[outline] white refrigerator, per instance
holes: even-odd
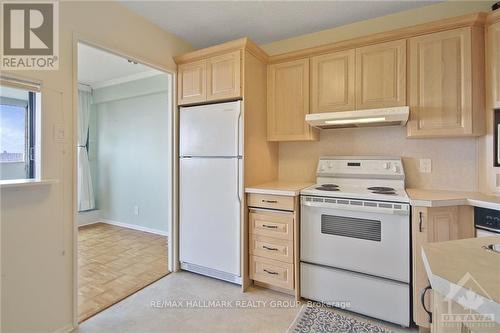
[[[236,283],[241,284],[241,271],[240,258],[241,246],[240,235],[243,188],[242,165],[242,113],[240,101],[234,102],[180,108],[180,143],[179,224],[180,260],[182,269]]]

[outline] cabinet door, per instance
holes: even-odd
[[[408,125],[408,136],[413,137],[456,136],[472,134],[472,110],[471,33],[470,27],[421,36],[410,39],[409,75],[410,94],[409,101],[411,115]]]
[[[270,65],[268,69],[268,141],[288,141],[311,140],[316,139],[315,134],[312,129],[305,121],[305,115],[309,113],[309,59],[302,59],[294,61]]]
[[[488,53],[487,57],[488,61],[488,71],[487,71],[490,87],[491,100],[491,104],[493,108],[500,108],[500,23],[496,23],[488,28]]]
[[[191,62],[193,63],[182,64],[178,66],[178,104],[181,105],[197,103],[206,101],[207,94],[206,85],[206,60]]]
[[[430,326],[428,314],[423,309],[420,298],[420,293],[429,283],[422,258],[422,245],[429,242],[437,242],[474,237],[474,217],[473,207],[469,206],[450,206],[448,207],[436,207],[432,208],[416,207],[412,207],[412,238],[413,260],[413,315],[415,323],[419,326],[426,327]],[[425,302],[428,309],[432,308],[430,294],[427,293]]]
[[[311,113],[345,111],[355,110],[355,50],[349,50],[341,52],[319,56],[311,58]]]
[[[406,39],[363,47],[356,49],[356,109],[368,109],[401,106],[406,105]]]
[[[241,97],[241,61],[240,50],[207,59],[207,100],[211,101],[214,100],[231,99]]]

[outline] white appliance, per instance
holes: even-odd
[[[405,177],[401,158],[381,157],[324,157],[319,160],[317,171],[317,184],[301,191],[301,227],[300,264],[301,284],[300,288],[302,297],[335,306],[341,302],[351,303],[347,310],[406,326],[410,324],[410,210],[409,199],[404,189]]]
[[[337,128],[356,127],[381,126],[393,126],[397,125],[401,126],[405,126],[409,117],[409,106],[403,106],[401,107],[397,107],[361,110],[337,112],[309,114],[304,118],[311,126],[323,129]]]
[[[180,226],[179,235],[181,268],[190,271],[235,283],[241,284],[240,253],[241,249],[240,238],[243,187],[242,176],[242,113],[240,101],[233,102],[180,108],[180,177],[179,186]]]

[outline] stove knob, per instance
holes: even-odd
[[[400,169],[399,166],[395,165],[394,164],[393,169],[394,173],[398,173],[396,174],[400,173]]]
[[[385,168],[383,169],[389,170],[391,165],[391,163],[389,162],[385,162],[383,166]]]

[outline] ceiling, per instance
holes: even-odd
[[[154,75],[160,74],[161,72],[144,65],[131,63],[125,58],[116,55],[81,43],[78,44],[78,82],[86,84],[96,88],[142,78]]]
[[[322,30],[428,5],[440,1],[299,1],[152,1],[137,1],[121,0],[123,5],[161,27],[165,30],[178,36],[186,41],[196,48],[201,48],[227,41],[247,36],[259,44],[263,44],[282,39]]]

